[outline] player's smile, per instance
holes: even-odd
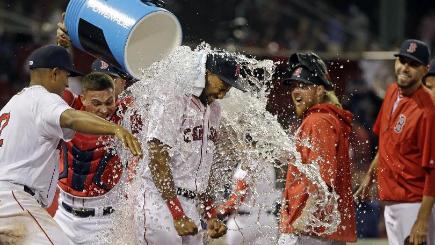
[[[397,84],[403,89],[409,88],[417,84],[425,73],[425,69],[423,65],[409,58],[404,57],[400,57],[396,59],[395,64],[395,71],[397,78]]]
[[[291,90],[291,98],[293,103],[295,107],[297,116],[302,116],[304,112],[314,104],[315,98],[315,91],[314,86],[306,85],[307,84],[297,83]]]
[[[412,76],[409,76],[411,75],[405,72],[402,72],[398,75],[399,79],[404,80],[408,80],[412,78]]]

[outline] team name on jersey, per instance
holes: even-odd
[[[400,133],[402,130],[406,122],[406,117],[402,114],[400,114],[398,119],[394,128],[394,130],[396,133]]]
[[[183,133],[184,133],[184,141],[187,143],[194,141],[202,140],[204,131],[202,124],[193,128],[186,128]],[[214,142],[216,141],[217,137],[217,132],[215,128],[214,127],[210,127],[209,133],[207,137],[208,139]]]

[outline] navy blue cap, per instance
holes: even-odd
[[[212,53],[207,55],[206,68],[208,70],[219,77],[223,82],[244,92],[247,92],[243,85],[239,82],[240,70],[240,64],[237,63],[236,59],[232,55],[224,53]]]
[[[419,40],[413,39],[409,39],[404,41],[401,45],[399,53],[398,53],[393,56],[400,57],[405,57],[413,60],[418,62],[423,65],[427,65],[429,64],[430,56],[430,52],[429,48],[427,44]]]
[[[116,67],[111,65],[104,61],[100,59],[96,59],[92,64],[91,67],[92,71],[101,72],[105,73],[111,76],[120,78],[130,81],[137,80],[130,75],[122,71]]]
[[[425,85],[425,79],[429,76],[435,76],[435,59],[433,59],[430,64],[430,66],[428,72],[423,78],[422,80]]]
[[[74,68],[71,55],[67,51],[64,47],[59,46],[55,45],[48,45],[39,48],[35,50],[30,54],[29,59],[29,69],[46,68],[58,68],[66,71],[70,73],[70,76],[82,76],[83,74],[79,72]]]
[[[311,85],[322,85],[328,90],[333,90],[333,86],[329,79],[329,77],[326,65],[321,59],[318,55],[312,52],[306,53],[295,53],[290,56],[288,64],[289,65],[287,75],[282,81],[286,85],[291,85],[295,82],[300,82]]]

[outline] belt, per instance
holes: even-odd
[[[78,217],[84,218],[88,217],[95,216],[95,209],[93,208],[76,208],[72,207],[64,202],[62,202],[62,205],[65,210],[70,213]],[[103,209],[103,216],[110,214],[114,212],[114,209],[111,207],[106,207],[104,208]]]
[[[24,186],[24,191],[32,196],[36,195],[35,194],[35,192],[27,186],[25,184]]]
[[[194,199],[199,195],[194,191],[183,188],[177,187],[176,194],[190,199]]]
[[[244,211],[238,210],[236,212],[237,215],[241,215],[241,216],[245,215],[249,215],[252,213],[248,211]]]

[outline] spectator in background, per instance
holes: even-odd
[[[432,47],[435,39],[435,13],[433,10],[431,13],[423,17],[421,21],[420,29],[420,33],[421,39],[429,45],[429,47]]]

